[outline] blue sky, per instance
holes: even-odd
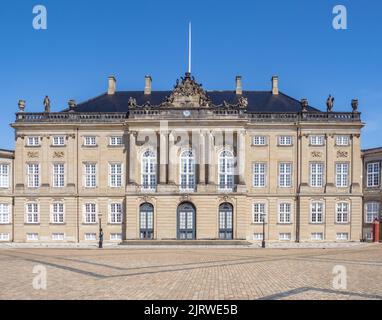
[[[363,121],[367,124],[363,131],[362,148],[381,146],[382,131],[382,82],[381,78],[382,62],[382,2],[378,0],[357,1],[351,0],[334,1],[326,0],[273,0],[223,1],[201,0],[185,1],[173,0],[117,1],[65,0],[15,0],[2,3],[0,11],[0,99],[1,105],[0,148],[14,149],[14,132],[8,125],[14,120],[18,99],[27,100],[27,111],[43,111],[42,102],[46,93],[51,97],[53,111],[64,109],[69,99],[83,101],[106,91],[108,75],[113,74],[117,77],[117,90],[143,90],[145,74],[152,74],[154,90],[170,89],[187,68],[187,32],[189,20],[193,22],[193,73],[206,89],[234,89],[234,77],[238,74],[243,75],[243,85],[246,90],[269,90],[271,76],[276,73],[280,78],[280,90],[298,99],[308,98],[310,104],[321,109],[325,109],[325,102],[329,93],[335,96],[335,111],[351,111],[350,102],[352,98],[359,98]],[[38,4],[45,5],[48,11],[48,29],[37,31],[32,28],[32,8]],[[348,12],[348,30],[336,30],[332,29],[333,7],[339,4],[346,5]]]

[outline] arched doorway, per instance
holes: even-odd
[[[145,203],[140,206],[140,211],[139,215],[140,221],[140,239],[145,240],[153,239],[154,237],[154,209],[153,205],[148,203]]]
[[[233,207],[230,203],[224,203],[219,206],[219,238],[223,240],[228,240],[233,239]]]
[[[179,205],[177,212],[177,240],[196,240],[196,211],[194,206],[190,203],[186,202]]]

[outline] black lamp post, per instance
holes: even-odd
[[[265,235],[265,214],[262,214],[263,229],[262,242],[262,248],[266,248]]]
[[[102,214],[99,214],[99,249],[102,249],[103,247],[103,238],[104,234],[103,236],[102,223]]]

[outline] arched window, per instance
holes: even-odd
[[[142,177],[141,181],[143,189],[150,190],[156,189],[157,182],[156,175],[156,171],[157,161],[156,156],[154,152],[150,150],[148,150],[143,153],[141,165],[142,165],[141,172]]]
[[[234,160],[233,153],[230,151],[225,150],[220,153],[219,158],[218,175],[219,173],[219,188],[222,190],[232,190],[234,186]]]
[[[195,158],[192,150],[186,150],[181,153],[180,158],[180,189],[182,190],[193,191],[195,188]]]

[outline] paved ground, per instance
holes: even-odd
[[[101,251],[93,249],[72,249],[0,248],[0,299],[190,299],[354,299],[382,299],[382,245],[369,245],[324,249],[308,248],[304,249],[210,248],[149,248],[117,250],[111,247]],[[33,274],[33,269],[38,265],[45,266],[47,273],[47,290],[37,290],[32,287],[33,279],[39,274]],[[333,269],[336,265],[341,271],[346,270],[347,290],[341,290],[333,286]]]

